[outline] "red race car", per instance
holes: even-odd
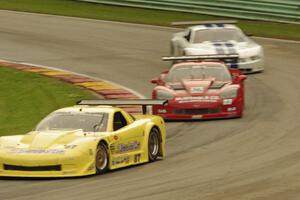
[[[244,101],[244,81],[247,77],[238,70],[228,68],[225,63],[230,63],[232,59],[234,60],[239,57],[236,55],[223,55],[211,56],[193,56],[171,57],[164,57],[163,60],[176,61],[181,61],[174,64],[173,65],[170,70],[164,72],[157,78],[150,80],[157,86],[153,89],[152,96],[153,99],[168,99],[168,105],[155,105],[152,109],[153,114],[162,116],[163,118],[171,120],[209,119],[220,118],[230,118],[241,117],[243,113]]]

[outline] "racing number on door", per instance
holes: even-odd
[[[113,156],[112,161],[113,159],[113,165],[116,165],[127,164],[130,162],[139,162],[140,159],[139,152],[141,149],[141,147],[143,139],[143,130],[141,126],[135,126],[137,125],[132,126],[128,123],[126,119],[121,112],[117,112],[114,114],[113,129],[115,132],[116,130],[116,135],[118,139],[113,145],[111,149],[112,151]]]

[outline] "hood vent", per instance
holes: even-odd
[[[173,84],[175,85],[171,85],[171,88],[176,91],[177,90],[185,90],[185,87],[184,86],[180,84],[175,84],[177,85]]]
[[[220,89],[227,83],[221,82],[215,82],[208,88],[211,89]]]

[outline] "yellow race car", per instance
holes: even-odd
[[[127,166],[154,161],[158,158],[165,158],[165,142],[166,136],[165,123],[161,117],[152,115],[137,115],[133,116],[121,108],[115,106],[122,105],[142,105],[145,113],[147,105],[164,105],[166,102],[162,100],[80,100],[76,106],[60,109],[52,113],[42,120],[37,126],[35,130],[24,135],[20,135],[0,137],[0,176],[13,177],[65,177],[82,176],[94,174],[101,174],[107,171]]]

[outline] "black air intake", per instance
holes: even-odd
[[[201,109],[175,109],[174,112],[175,114],[192,115],[210,114],[217,113],[221,112],[221,109],[219,108],[205,108]]]
[[[10,165],[4,164],[3,166],[4,170],[21,171],[61,171],[61,165],[57,165],[41,166],[22,166]]]

